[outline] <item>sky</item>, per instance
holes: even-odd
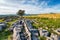
[[[11,14],[15,14],[19,11],[17,10],[25,10],[25,13],[28,14],[36,14],[45,13],[49,13],[53,12],[56,13],[60,13],[60,0],[0,0],[0,15]]]

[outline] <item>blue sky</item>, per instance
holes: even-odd
[[[53,12],[56,13],[60,13],[60,0],[0,0],[0,15],[3,14],[1,15],[8,14],[16,14],[16,12],[20,9],[25,10],[25,13],[28,14],[34,14],[47,13]]]

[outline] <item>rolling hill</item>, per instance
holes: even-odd
[[[54,14],[44,14],[36,15],[39,17],[50,18],[60,18],[60,14],[58,13]]]
[[[43,14],[32,14],[34,15],[31,14],[27,16],[24,17],[35,17],[46,18],[60,18],[60,13],[55,13],[51,14],[45,13]]]

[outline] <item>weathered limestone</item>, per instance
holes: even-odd
[[[31,34],[28,29],[26,23],[24,21],[24,24],[25,30],[28,35],[28,36],[27,40],[31,40]]]
[[[19,24],[19,25],[17,25],[17,27],[14,27],[14,29],[13,29],[13,40],[22,40],[21,38],[21,35],[20,34],[22,32],[22,30],[24,30],[25,32],[23,32],[23,35],[25,35],[25,37],[27,40],[31,40],[31,33],[29,31],[27,27],[27,26],[24,20],[22,20],[23,24]],[[23,40],[24,40],[24,37],[23,37]],[[22,28],[23,27],[23,29]],[[25,33],[25,34],[24,33]]]
[[[22,40],[20,38],[20,34],[19,33],[21,29],[19,27],[15,27],[13,30],[13,40]]]

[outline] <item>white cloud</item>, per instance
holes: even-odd
[[[0,1],[0,15],[2,13],[2,14],[12,14],[15,13],[16,14],[16,13],[20,9],[26,10],[26,12],[27,14],[36,14],[36,13],[49,13],[49,12],[60,12],[60,9],[59,8],[60,8],[60,6],[59,5],[56,5],[52,7],[48,7],[49,0],[48,2],[43,1],[41,3],[38,3],[38,0],[32,0],[27,2],[29,2],[28,4],[24,4],[27,0],[20,0],[20,1],[19,0],[17,1],[17,0],[15,0],[15,2],[13,1],[12,0],[10,1],[10,0],[7,1],[7,0],[2,0]],[[32,5],[33,3],[34,5]],[[12,1],[12,2],[11,1]],[[19,1],[19,2],[18,1]],[[3,4],[3,5],[2,4]]]

